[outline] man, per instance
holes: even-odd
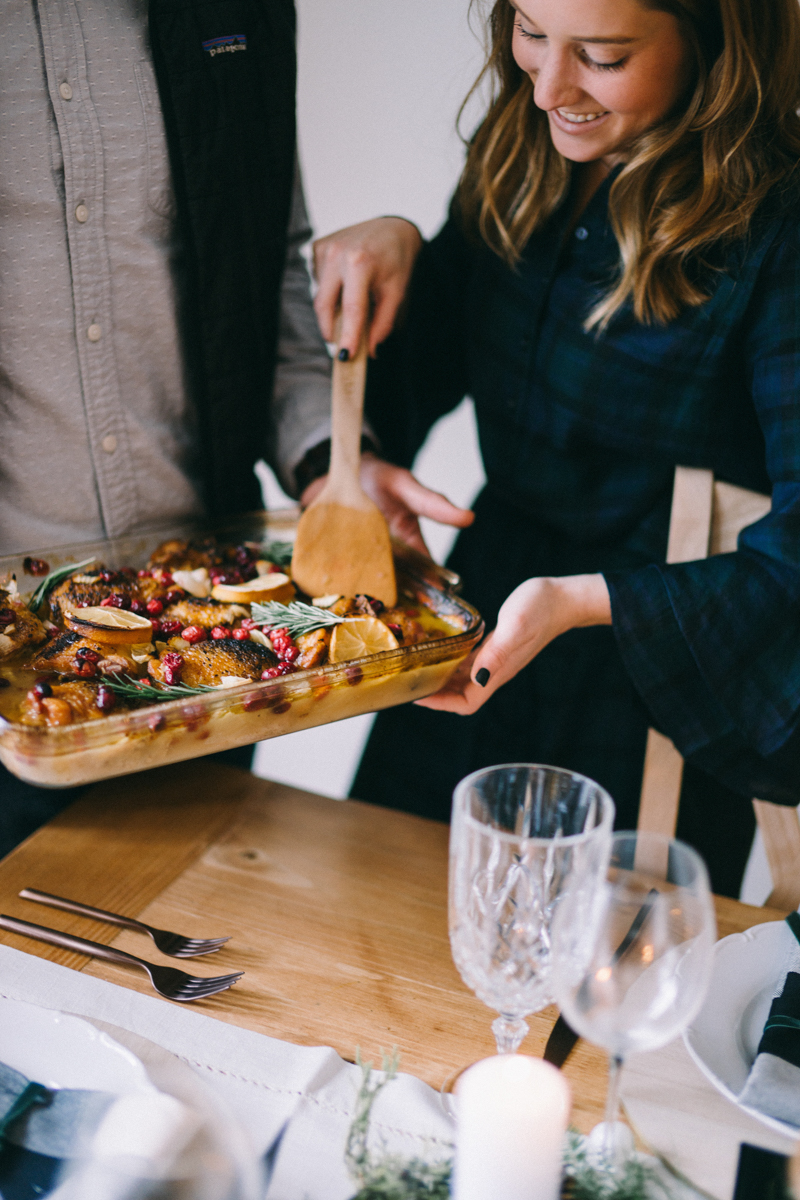
[[[288,0],[119,0],[12,0],[5,6],[0,72],[0,554],[125,534],[183,520],[218,517],[261,506],[253,465],[264,454],[294,495],[326,471],[329,427],[329,359],[315,321],[301,246],[310,236],[296,164],[294,6]],[[391,218],[380,245],[360,248],[357,284],[334,262],[320,283],[340,299],[350,321],[362,322],[371,297],[388,333],[419,243],[414,226]],[[76,795],[30,788],[4,772],[0,776],[0,854],[4,853]],[[368,460],[396,527],[409,527],[407,491],[417,511],[427,511],[427,493],[405,472]]]

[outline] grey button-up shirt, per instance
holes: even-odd
[[[175,285],[181,252],[175,236],[173,199],[164,129],[147,36],[147,0],[4,0],[0,61],[0,554],[126,533],[202,514],[194,417],[186,389],[177,325]],[[292,470],[308,449],[329,434],[329,360],[311,308],[308,275],[299,248],[310,235],[298,177],[292,214],[273,405],[277,464],[285,486],[292,486]]]

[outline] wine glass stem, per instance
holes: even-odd
[[[618,1055],[612,1055],[609,1062],[609,1069],[605,1116],[604,1141],[603,1155],[608,1165],[612,1167],[615,1165],[615,1128],[618,1114],[621,1071],[623,1064],[623,1058]]]
[[[508,1018],[501,1015],[492,1023],[492,1030],[495,1036],[498,1054],[508,1054],[515,1053],[529,1030],[527,1023],[520,1018]]]

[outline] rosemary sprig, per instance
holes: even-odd
[[[71,574],[96,561],[96,555],[82,562],[68,565],[50,572],[37,587],[28,604],[30,611],[36,613],[43,603],[50,591]]]
[[[103,677],[103,685],[111,690],[116,694],[129,699],[144,699],[158,702],[189,697],[217,691],[216,687],[203,685],[196,687],[191,687],[184,685],[169,685],[158,687],[138,681],[129,676],[112,676]]]
[[[343,618],[325,609],[299,601],[291,601],[288,605],[275,601],[264,603],[252,602],[251,607],[251,616],[258,624],[267,625],[273,628],[286,628],[290,636],[294,638],[321,628],[332,626],[343,622]]]
[[[293,553],[293,542],[275,541],[268,541],[263,544],[261,549],[265,559],[273,563],[278,566],[288,566],[291,561]]]

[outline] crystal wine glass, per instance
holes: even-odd
[[[621,1066],[631,1052],[656,1050],[671,1041],[688,1025],[701,1008],[710,979],[716,924],[706,868],[700,856],[686,844],[655,834],[625,832],[613,834],[611,858],[606,880],[586,905],[579,896],[567,896],[553,926],[554,991],[564,1018],[577,1033],[609,1052],[610,1062],[602,1155],[609,1169],[615,1168],[615,1140]]]
[[[515,1053],[529,1028],[523,1018],[552,1002],[550,927],[556,908],[573,891],[578,905],[587,906],[605,876],[615,806],[606,792],[590,779],[569,771],[542,765],[510,764],[481,769],[462,780],[455,789],[450,839],[449,896],[449,925],[452,954],[461,977],[485,1004],[500,1014],[492,1026],[499,1053]]]

